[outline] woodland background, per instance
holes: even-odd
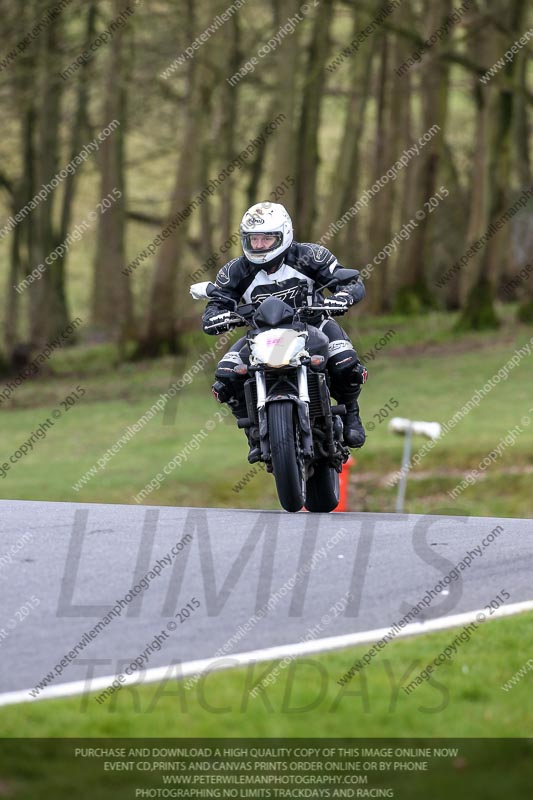
[[[367,269],[367,297],[342,320],[370,372],[360,399],[368,439],[349,475],[349,512],[394,512],[404,439],[388,431],[389,414],[447,423],[484,389],[482,399],[410,470],[405,510],[438,525],[451,516],[513,518],[531,530],[533,295],[533,242],[531,158],[531,42],[515,46],[532,28],[531,5],[522,0],[463,0],[460,15],[451,0],[319,0],[310,0],[300,23],[287,23],[303,10],[301,0],[233,0],[239,11],[224,19],[231,0],[0,0],[0,282],[0,341],[1,497],[11,499],[84,504],[141,504],[280,511],[272,476],[246,462],[247,441],[209,393],[215,364],[227,345],[200,332],[201,304],[190,301],[189,284],[214,277],[219,266],[239,253],[238,226],[243,213],[255,201],[279,199],[291,212],[298,241],[318,241],[345,216],[346,222],[327,243],[345,266]],[[209,675],[209,692],[229,714],[212,714],[192,696],[182,707],[179,685],[157,685],[157,710],[149,686],[121,692],[116,710],[72,698],[2,708],[2,736],[175,736],[183,718],[188,736],[308,736],[310,729],[326,736],[465,737],[513,737],[531,735],[531,687],[527,676],[508,692],[501,690],[530,657],[531,614],[490,622],[444,672],[451,702],[437,711],[434,685],[421,686],[414,700],[399,692],[399,677],[428,662],[452,640],[448,630],[390,644],[367,681],[339,706],[335,679],[320,705],[311,672],[297,682],[296,712],[284,713],[283,681],[272,687],[274,712],[261,696],[244,714],[239,709],[248,674],[238,669]],[[521,744],[457,762],[464,776],[478,762],[478,796],[526,796],[531,755]],[[4,769],[6,791],[34,798],[34,776],[46,776],[49,797],[57,797],[62,774],[47,748],[40,761],[19,747],[19,775]],[[121,123],[18,224],[9,222],[115,119]],[[367,645],[357,650],[317,656],[336,679]],[[446,795],[448,766],[445,762],[431,794],[405,774],[410,798]],[[382,179],[431,128],[438,132],[392,178]],[[517,202],[531,197],[479,250],[473,248]],[[78,762],[73,780],[93,796],[104,796],[102,786],[81,780]],[[384,184],[356,214],[349,213],[378,181]],[[39,273],[40,265],[67,242],[63,255]],[[160,400],[177,381],[182,385],[172,402]],[[35,535],[47,535],[36,506]],[[158,402],[158,409],[138,431],[134,427]],[[411,219],[418,221],[406,237],[399,236]],[[362,514],[336,518],[357,525]],[[458,492],[473,470],[480,475]],[[43,17],[53,21],[32,33]],[[413,454],[426,443],[415,437]],[[229,82],[245,66],[243,79]]]
[[[1,38],[0,102],[3,124],[0,145],[0,222],[14,215],[113,119],[119,126],[84,163],[0,241],[0,273],[4,284],[2,346],[5,372],[27,360],[79,315],[84,323],[76,338],[84,343],[107,342],[117,346],[118,359],[180,352],[187,346],[184,334],[198,326],[199,312],[187,295],[192,274],[200,268],[204,279],[213,278],[219,266],[239,253],[238,227],[243,211],[253,202],[278,196],[293,216],[297,241],[316,241],[434,124],[440,131],[327,244],[347,267],[361,267],[382,250],[398,231],[444,185],[450,194],[369,276],[363,313],[421,314],[432,308],[461,312],[455,323],[465,330],[499,325],[497,302],[517,301],[520,320],[533,320],[533,279],[516,279],[531,257],[533,238],[531,201],[440,288],[436,282],[531,185],[531,43],[524,44],[485,83],[480,79],[532,25],[525,0],[472,0],[457,23],[449,24],[453,0],[384,2],[323,0],[302,13],[300,0],[244,1],[178,65],[174,61],[231,6],[228,0],[89,0],[58,4],[57,0],[30,0],[22,4],[0,0]],[[280,114],[283,120],[150,255],[145,247]],[[21,292],[15,289],[102,199],[118,188],[122,195],[66,253]],[[283,28],[279,41],[235,86],[227,81]],[[50,10],[56,16],[26,47],[16,46]],[[412,56],[439,28],[446,30],[414,64]],[[382,13],[382,19],[362,41],[356,37]],[[92,52],[88,46],[107,30],[108,39]],[[298,14],[303,18],[289,34],[286,22]],[[223,256],[219,247],[232,237],[235,243]],[[144,252],[145,256],[127,275],[127,266]],[[413,66],[398,75],[398,68],[410,58]],[[126,22],[109,31],[117,17]]]

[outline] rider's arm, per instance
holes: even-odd
[[[353,299],[354,304],[360,302],[365,297],[366,293],[364,284],[359,274],[356,277],[344,282],[340,281],[339,282],[336,289],[336,293],[341,292],[348,292]]]
[[[206,331],[205,326],[210,323],[212,318],[229,311],[230,312],[234,310],[236,305],[240,300],[242,295],[239,284],[238,274],[238,270],[232,267],[241,259],[234,259],[220,269],[215,280],[215,284],[219,296],[215,299],[209,301],[204,311],[202,318],[202,325],[205,332],[210,334],[214,331]]]
[[[318,287],[323,287],[331,281],[335,276],[336,271],[340,269],[346,269],[343,265],[339,264],[333,253],[323,246],[315,244],[303,244],[299,246],[303,251],[303,261],[307,260],[310,266],[312,265],[313,279]],[[357,274],[357,276],[343,281],[340,279],[335,290],[331,287],[327,287],[332,291],[339,292],[347,292],[351,297],[354,304],[359,302],[364,298],[366,293],[364,285],[358,271],[354,270]]]

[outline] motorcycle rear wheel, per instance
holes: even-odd
[[[340,488],[339,473],[324,460],[319,462],[315,465],[313,475],[307,480],[306,503],[306,508],[311,512],[331,512],[337,507],[340,497]]]
[[[269,403],[267,410],[267,414],[273,470],[278,496],[282,507],[289,512],[296,512],[302,509],[305,502],[305,480],[303,472],[303,462],[300,456],[298,439],[295,434],[296,419],[294,419],[293,404],[287,401]]]

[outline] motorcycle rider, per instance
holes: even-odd
[[[244,215],[240,227],[243,256],[233,259],[219,270],[215,283],[219,292],[227,297],[227,303],[218,298],[209,301],[202,317],[204,332],[217,335],[231,328],[230,318],[237,302],[259,303],[270,296],[276,296],[293,307],[300,282],[304,279],[308,285],[309,305],[316,305],[316,299],[323,300],[320,289],[334,277],[337,268],[341,268],[335,256],[326,248],[317,244],[294,242],[291,218],[285,208],[277,203],[264,202],[253,205]],[[348,336],[332,317],[342,314],[366,295],[363,282],[357,273],[357,278],[338,284],[336,292],[324,300],[324,313],[316,325],[329,339],[329,356],[327,364],[332,394],[338,402],[345,405],[347,412],[344,418],[344,442],[351,448],[361,447],[365,441],[365,432],[359,416],[358,398],[367,374]],[[237,419],[247,417],[243,378],[234,371],[235,366],[246,361],[249,354],[245,336],[236,342],[220,361],[215,372],[216,380],[212,388],[213,395],[220,403],[228,403]],[[257,430],[246,428],[250,449],[248,460],[252,463],[259,460],[260,452],[258,445]]]

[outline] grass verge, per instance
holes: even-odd
[[[281,666],[276,662],[212,674],[189,689],[173,678],[159,684],[125,687],[102,707],[95,702],[95,695],[0,708],[0,729],[3,737],[215,737],[406,737],[421,740],[439,737],[480,739],[530,737],[533,726],[533,709],[530,702],[531,672],[506,691],[502,688],[530,657],[530,635],[533,613],[482,623],[451,660],[443,664],[418,688],[407,695],[402,689],[460,633],[459,628],[391,642],[343,688],[336,681],[369,648],[365,646],[293,661],[281,669],[276,681],[253,699],[249,692],[269,669]],[[469,749],[470,756],[455,763],[455,771],[437,770],[433,781],[420,783],[411,776],[394,776],[396,788],[410,791],[399,795],[423,799],[431,788],[435,799],[452,796],[444,792],[457,784],[457,773],[464,772],[466,785],[469,768],[477,764],[476,783],[464,796],[495,799],[505,788],[512,798],[527,797],[524,788],[532,777],[531,749],[505,742],[495,752],[480,740]],[[122,776],[122,784],[107,774],[99,777],[82,762],[70,765],[71,771],[58,773],[53,744],[49,742],[30,763],[19,746],[18,757],[4,762],[3,775],[19,800],[38,797],[59,797],[62,784],[86,772],[81,796],[106,796],[114,787],[117,797],[130,797],[133,785],[142,785],[138,776]],[[38,780],[40,794],[33,793]]]

